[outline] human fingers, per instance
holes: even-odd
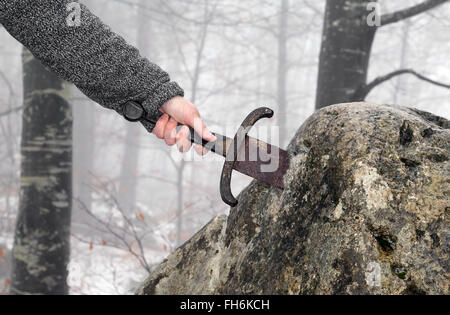
[[[184,153],[189,151],[192,145],[192,144],[189,139],[190,131],[188,127],[187,126],[183,126],[179,131],[176,138],[176,141],[178,149],[181,153]]]
[[[153,132],[154,135],[160,139],[164,139],[164,134],[166,126],[169,120],[169,116],[167,114],[163,114],[162,116],[157,122],[152,132]]]
[[[215,136],[210,132],[201,118],[198,109],[192,103],[185,99],[181,97],[175,97],[165,103],[161,108],[163,112],[168,114],[179,122],[186,125],[191,127],[204,139],[211,142],[216,140]]]
[[[164,139],[167,145],[169,146],[173,146],[176,142],[177,139],[176,138],[177,135],[176,128],[178,124],[178,123],[175,119],[171,118],[170,118],[165,127],[164,134]]]

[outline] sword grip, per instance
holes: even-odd
[[[189,139],[191,142],[202,146],[209,151],[226,156],[226,150],[228,146],[228,141],[227,137],[214,133],[212,134],[217,137],[217,141],[213,142],[209,142],[201,137],[192,127],[188,126],[190,134]],[[139,121],[143,119],[154,125],[155,125],[163,113],[155,120],[147,117],[147,114],[142,105],[136,102],[131,101],[124,104],[124,118],[131,122],[135,122]],[[183,125],[179,123],[176,129],[178,133],[183,126]]]
[[[207,150],[225,157],[226,155],[226,151],[228,147],[230,139],[218,133],[210,132],[218,139],[214,142],[210,142],[204,139],[191,127],[186,125],[188,127],[189,129],[189,135],[188,139],[191,143],[200,145]],[[144,118],[148,121],[154,125],[156,125],[156,121],[152,119]],[[179,123],[176,129],[178,133],[184,125]]]
[[[190,134],[189,137],[190,142],[200,145],[209,151],[215,152],[215,148],[217,141],[215,142],[210,142],[202,138],[192,127],[188,126]],[[177,128],[176,129],[178,133],[184,125],[182,124],[178,124]],[[222,138],[222,136],[220,135],[216,135],[216,134],[212,132],[212,133],[218,140]]]

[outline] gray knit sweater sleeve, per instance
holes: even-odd
[[[26,47],[48,68],[64,79],[75,84],[83,93],[96,102],[121,114],[125,103],[132,100],[141,103],[149,114],[149,118],[157,119],[160,115],[158,108],[174,96],[183,96],[183,91],[175,82],[171,82],[168,74],[159,67],[140,55],[137,49],[127,44],[124,39],[114,33],[82,4],[80,23],[68,23],[67,20],[73,0],[0,0],[0,22],[8,32]],[[154,126],[144,122],[145,127],[151,132]]]

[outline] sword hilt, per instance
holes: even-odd
[[[220,184],[220,191],[222,199],[225,203],[233,207],[237,205],[238,201],[233,195],[231,189],[231,182],[232,172],[236,165],[239,149],[245,141],[247,134],[256,122],[263,118],[271,118],[274,114],[272,110],[266,107],[262,107],[255,110],[248,115],[242,124],[234,139],[226,138],[228,137],[215,133],[212,134],[218,139],[214,142],[210,142],[202,138],[192,127],[188,126],[190,134],[188,139],[193,143],[198,144],[202,146],[206,149],[220,155],[224,156],[226,159],[222,172]],[[147,114],[142,105],[136,102],[130,101],[124,105],[124,118],[131,122],[146,120],[155,126],[159,118],[155,120],[148,118]],[[177,132],[184,126],[178,123]]]
[[[232,172],[237,162],[239,150],[245,142],[247,135],[250,130],[260,119],[265,118],[269,118],[273,117],[274,113],[270,108],[265,107],[261,107],[251,112],[242,123],[238,131],[235,136],[231,145],[232,150],[228,150],[225,163],[222,172],[220,186],[220,191],[222,199],[224,202],[232,207],[234,207],[238,204],[238,200],[233,196],[231,189],[231,182]]]

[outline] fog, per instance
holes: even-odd
[[[284,1],[268,0],[172,0],[168,1],[150,0],[87,0],[83,2],[109,26],[167,72],[185,91],[185,97],[195,104],[211,130],[223,132],[232,137],[248,113],[262,105],[275,110],[275,117],[257,123],[268,128],[281,126],[281,139],[271,139],[285,149],[300,126],[315,110],[316,93],[325,1],[297,0]],[[190,153],[183,156],[174,148],[169,148],[139,124],[127,122],[115,112],[98,106],[71,85],[70,98],[74,118],[73,155],[73,201],[69,285],[72,294],[131,294],[157,264],[217,215],[228,213],[229,209],[220,199],[219,184],[223,161],[208,155],[203,159],[196,158]],[[19,204],[23,94],[21,45],[0,26],[0,215],[0,292],[8,292],[15,223]],[[377,33],[371,55],[368,81],[399,69],[411,69],[435,81],[450,84],[450,5],[446,4],[436,9],[382,28]],[[434,85],[407,74],[391,79],[373,89],[366,101],[412,107],[450,118],[450,90]],[[394,12],[422,1],[400,0],[396,1],[380,1],[382,12]],[[235,172],[232,183],[233,192],[237,194],[253,180]],[[280,60],[280,45],[285,42],[284,60]]]

